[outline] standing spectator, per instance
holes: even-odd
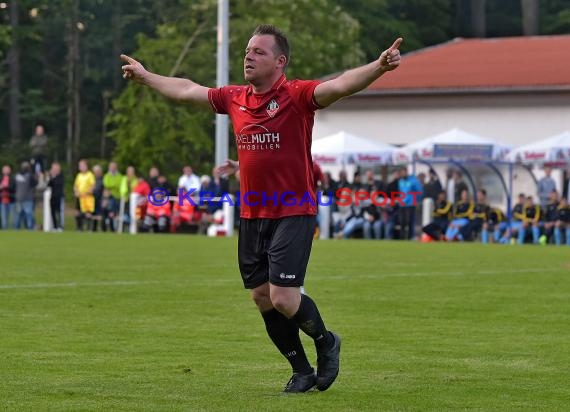
[[[561,197],[565,198],[568,203],[570,203],[570,168],[568,168],[565,173],[565,178],[563,184],[563,196]]]
[[[36,176],[43,175],[45,168],[46,157],[48,145],[48,138],[45,133],[45,129],[43,124],[38,123],[35,128],[35,133],[31,138],[29,144],[31,148],[32,161],[33,165],[33,171]]]
[[[468,192],[469,192],[468,185],[464,182],[463,177],[460,171],[455,169],[454,173],[455,191],[454,196],[455,202],[459,201],[460,200],[462,195],[461,195],[464,190]]]
[[[96,165],[92,168],[95,179],[95,183],[93,191],[94,201],[94,208],[92,224],[92,231],[95,232],[97,231],[98,222],[103,220],[102,219],[103,214],[102,209],[102,204],[104,187],[103,178],[103,171],[100,165]]]
[[[354,192],[362,188],[361,175],[359,171],[356,171],[353,176],[353,180],[352,187]]]
[[[132,188],[132,192],[138,195],[137,199],[136,210],[136,222],[142,221],[145,217],[148,204],[148,197],[151,191],[151,187],[146,180],[139,176],[135,180],[136,182]],[[130,213],[130,207],[126,210],[126,214]],[[167,204],[170,206],[170,203]]]
[[[372,193],[376,191],[384,191],[384,186],[382,182],[383,181],[377,180],[375,179],[374,174],[372,170],[368,170],[365,174],[365,179],[363,183],[363,185],[364,189],[370,193]]]
[[[158,186],[156,187],[163,189],[171,196],[175,196],[177,195],[176,190],[173,186],[167,179],[164,175],[160,175],[157,180]]]
[[[338,183],[333,179],[331,173],[329,172],[325,172],[323,176],[323,180],[322,180],[320,189],[324,192],[325,195],[329,196],[334,197],[336,192]],[[335,203],[333,203],[333,206],[335,206]]]
[[[195,195],[199,194],[200,186],[201,186],[200,179],[197,175],[194,174],[192,168],[189,166],[184,166],[183,173],[180,177],[178,181],[178,188],[183,188],[185,192],[190,192],[193,188]]]
[[[89,230],[92,217],[95,207],[93,192],[95,184],[95,178],[93,174],[89,169],[87,161],[83,159],[78,162],[78,169],[79,169],[74,182],[74,194],[76,198],[76,229],[79,231],[83,231],[83,225],[86,220],[87,222],[87,227]]]
[[[151,189],[152,190],[160,187],[158,180],[160,173],[158,168],[154,166],[150,168],[149,173],[149,178],[148,183]]]
[[[400,178],[398,182],[398,186],[399,192],[403,193],[404,198],[399,210],[399,219],[401,228],[400,239],[406,239],[411,240],[415,238],[416,205],[422,200],[423,188],[415,175],[408,175],[407,167],[403,167],[400,171]]]
[[[440,195],[440,193],[443,189],[440,181],[435,170],[430,168],[429,173],[429,177],[427,181],[424,186],[424,198],[430,198],[436,201]]]
[[[353,186],[348,182],[347,173],[345,170],[341,170],[339,173],[339,179],[337,187],[339,189],[345,188],[352,189]]]
[[[54,231],[58,232],[62,232],[61,212],[64,196],[64,177],[61,171],[61,167],[59,163],[55,162],[51,164],[47,186],[51,189],[50,206],[53,228]]]
[[[545,209],[549,201],[552,191],[556,190],[556,184],[554,180],[551,176],[552,169],[549,167],[545,167],[544,170],[545,176],[539,180],[537,187],[537,192],[541,208]]]
[[[397,202],[393,202],[393,194],[399,191],[399,181],[401,177],[400,169],[395,169],[392,174],[392,178],[387,187],[388,200],[386,204],[382,209],[383,217],[385,224],[385,239],[392,240],[394,237],[394,229],[400,224],[399,217],[399,210],[400,206]]]
[[[139,182],[137,177],[135,168],[132,166],[128,166],[125,174],[122,178],[120,186],[120,201],[124,206],[123,215],[119,216],[126,224],[130,223],[130,196],[137,186]]]
[[[2,175],[0,178],[0,220],[2,229],[6,230],[9,226],[9,220],[12,215],[14,210],[15,190],[15,180],[11,173],[11,169],[9,165],[4,165],[2,168]]]
[[[119,210],[119,203],[121,196],[121,185],[123,178],[122,174],[118,170],[116,162],[110,162],[108,166],[108,170],[103,179],[103,184],[105,192],[104,195],[105,200],[102,204],[102,209],[103,220],[105,223],[102,230],[106,231],[107,223],[108,222],[111,231],[115,231],[114,224],[115,218],[117,217]]]
[[[455,204],[457,201],[457,199],[455,199],[455,185],[454,174],[453,169],[449,168],[446,172],[446,193],[447,199],[451,204]]]
[[[207,175],[202,175],[200,178],[200,182],[201,184],[199,189],[200,195],[200,209],[206,212],[206,217],[213,215],[213,213],[221,207],[221,203],[208,200],[222,195],[220,191],[219,187],[211,177]]]
[[[14,228],[19,230],[22,217],[24,217],[26,228],[30,230],[34,229],[34,191],[37,184],[37,180],[32,172],[31,166],[29,162],[23,162],[21,165],[21,170],[15,177],[15,213]]]

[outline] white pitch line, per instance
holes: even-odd
[[[134,285],[154,283],[159,283],[156,281],[104,281],[100,282],[95,282],[79,283],[75,282],[65,283],[59,283],[27,284],[10,284],[0,285],[0,289],[19,289],[32,288],[36,289],[49,288],[62,288],[85,287],[112,286],[130,286]]]
[[[338,280],[361,279],[379,279],[399,277],[418,277],[441,276],[454,276],[477,275],[494,275],[507,274],[530,273],[561,272],[567,272],[567,269],[559,268],[538,268],[532,269],[499,270],[486,270],[469,272],[463,271],[443,272],[445,271],[433,272],[421,272],[387,273],[379,273],[375,275],[370,274],[368,275],[339,275],[323,276],[327,280]]]

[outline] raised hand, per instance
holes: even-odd
[[[216,167],[214,172],[216,176],[223,177],[229,176],[235,173],[239,168],[239,163],[236,161],[229,159],[228,159],[220,165]]]
[[[386,71],[390,71],[395,69],[399,66],[400,62],[400,53],[399,48],[404,39],[399,38],[394,41],[392,46],[388,49],[381,53],[380,60],[381,68]]]
[[[122,66],[123,78],[130,80],[133,80],[139,83],[143,83],[144,76],[147,72],[141,63],[132,58],[122,53],[120,57],[123,62],[128,63]]]

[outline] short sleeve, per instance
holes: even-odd
[[[296,80],[291,83],[291,87],[290,92],[293,98],[296,102],[298,106],[307,111],[312,112],[322,108],[316,101],[314,97],[314,91],[317,85],[321,82],[317,80]]]
[[[230,106],[231,100],[233,96],[232,90],[236,86],[224,86],[219,88],[210,88],[208,92],[208,97],[211,105],[214,112],[220,114],[228,114]]]

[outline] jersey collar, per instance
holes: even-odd
[[[282,74],[278,79],[273,85],[271,89],[265,93],[259,95],[264,95],[277,90],[284,84],[287,79],[286,78],[285,74]],[[252,85],[249,85],[247,89],[247,94],[250,95],[254,94]]]

